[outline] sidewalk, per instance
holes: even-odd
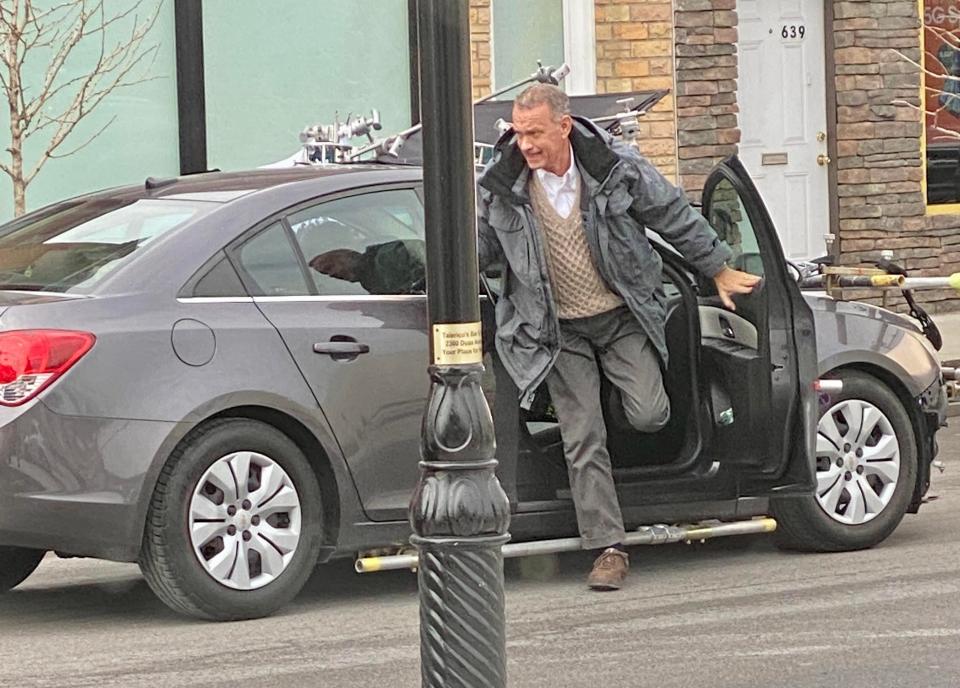
[[[939,353],[940,360],[945,362],[949,361],[960,362],[960,312],[950,313],[932,314],[931,317],[940,330],[943,340],[943,346]]]
[[[960,363],[960,312],[930,315],[940,330],[944,344],[939,352],[940,361],[957,368]],[[948,386],[948,398],[950,402],[948,416],[954,417],[960,415],[960,399],[957,394],[957,382],[950,382]]]

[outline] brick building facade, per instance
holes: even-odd
[[[960,214],[932,214],[924,195],[923,136],[920,106],[922,74],[915,62],[920,61],[922,21],[915,0],[847,0],[833,4],[834,23],[837,148],[836,152],[839,246],[843,264],[857,264],[873,260],[883,249],[893,250],[898,260],[914,274],[944,275],[960,270]],[[919,295],[932,311],[960,309],[954,291],[923,291]],[[876,301],[876,294],[857,294]]]
[[[870,264],[884,248],[890,250],[914,275],[945,274],[960,271],[960,206],[941,208],[928,205],[925,194],[924,149],[920,67],[923,20],[916,0],[824,0],[827,96],[825,106],[830,137],[830,231],[837,236],[834,247],[842,264]],[[670,88],[671,94],[641,120],[641,149],[666,174],[680,184],[696,199],[708,173],[717,162],[740,150],[737,0],[647,0],[643,2],[594,1],[597,93]],[[490,0],[471,0],[472,40],[475,96],[490,91]],[[955,292],[926,290],[919,295],[934,311],[960,308]],[[875,291],[849,295],[878,301]]]
[[[604,93],[669,89],[671,93],[659,103],[640,121],[639,139],[643,153],[666,175],[676,182],[677,168],[677,130],[675,118],[673,11],[672,0],[649,0],[629,3],[599,0],[595,3],[597,75],[597,93]]]
[[[674,48],[672,0],[646,0],[642,2],[620,2],[613,0],[595,0],[596,74],[596,93],[607,93],[668,89],[672,92],[653,108],[641,121],[640,134],[643,152],[672,180],[677,181],[677,132],[674,96]],[[471,51],[473,67],[473,94],[476,99],[491,91],[491,0],[470,0],[471,38]]]

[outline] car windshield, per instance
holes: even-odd
[[[100,198],[58,206],[29,218],[14,221],[0,229],[0,290],[44,291],[87,293],[121,265],[131,261],[136,254],[165,234],[215,207],[208,203],[150,199],[104,199]]]

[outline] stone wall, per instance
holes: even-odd
[[[693,199],[699,200],[706,177],[715,164],[737,151],[740,135],[737,118],[737,31],[736,0],[676,0],[675,23],[676,63],[676,96],[680,184]]]
[[[595,0],[597,93],[605,93],[669,89],[671,93],[641,119],[638,142],[642,152],[670,179],[676,181],[677,168],[675,106],[673,70],[673,51],[672,0],[645,0],[641,2],[625,2],[613,0]]]
[[[490,0],[470,0],[470,8],[469,12],[472,73],[472,87],[474,100],[489,94],[491,90],[491,79],[492,69],[490,48],[491,32]]]
[[[837,158],[840,262],[847,265],[868,264],[878,258],[881,250],[892,249],[896,260],[915,276],[948,274],[960,270],[960,215],[928,215],[922,186],[921,117],[919,110],[896,102],[901,101],[920,106],[921,72],[908,60],[919,61],[921,19],[916,0],[848,0],[834,3],[835,83],[837,94]],[[918,299],[927,302],[929,311],[954,310],[960,307],[954,291],[918,291]],[[874,293],[861,292],[844,295],[877,302],[883,300]],[[888,305],[897,306],[901,300],[888,295]]]

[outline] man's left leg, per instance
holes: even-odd
[[[620,391],[624,413],[631,426],[637,431],[647,433],[657,432],[667,424],[670,416],[670,402],[664,386],[659,357],[650,341],[630,312],[623,309],[619,325],[602,345],[600,359],[605,375]]]

